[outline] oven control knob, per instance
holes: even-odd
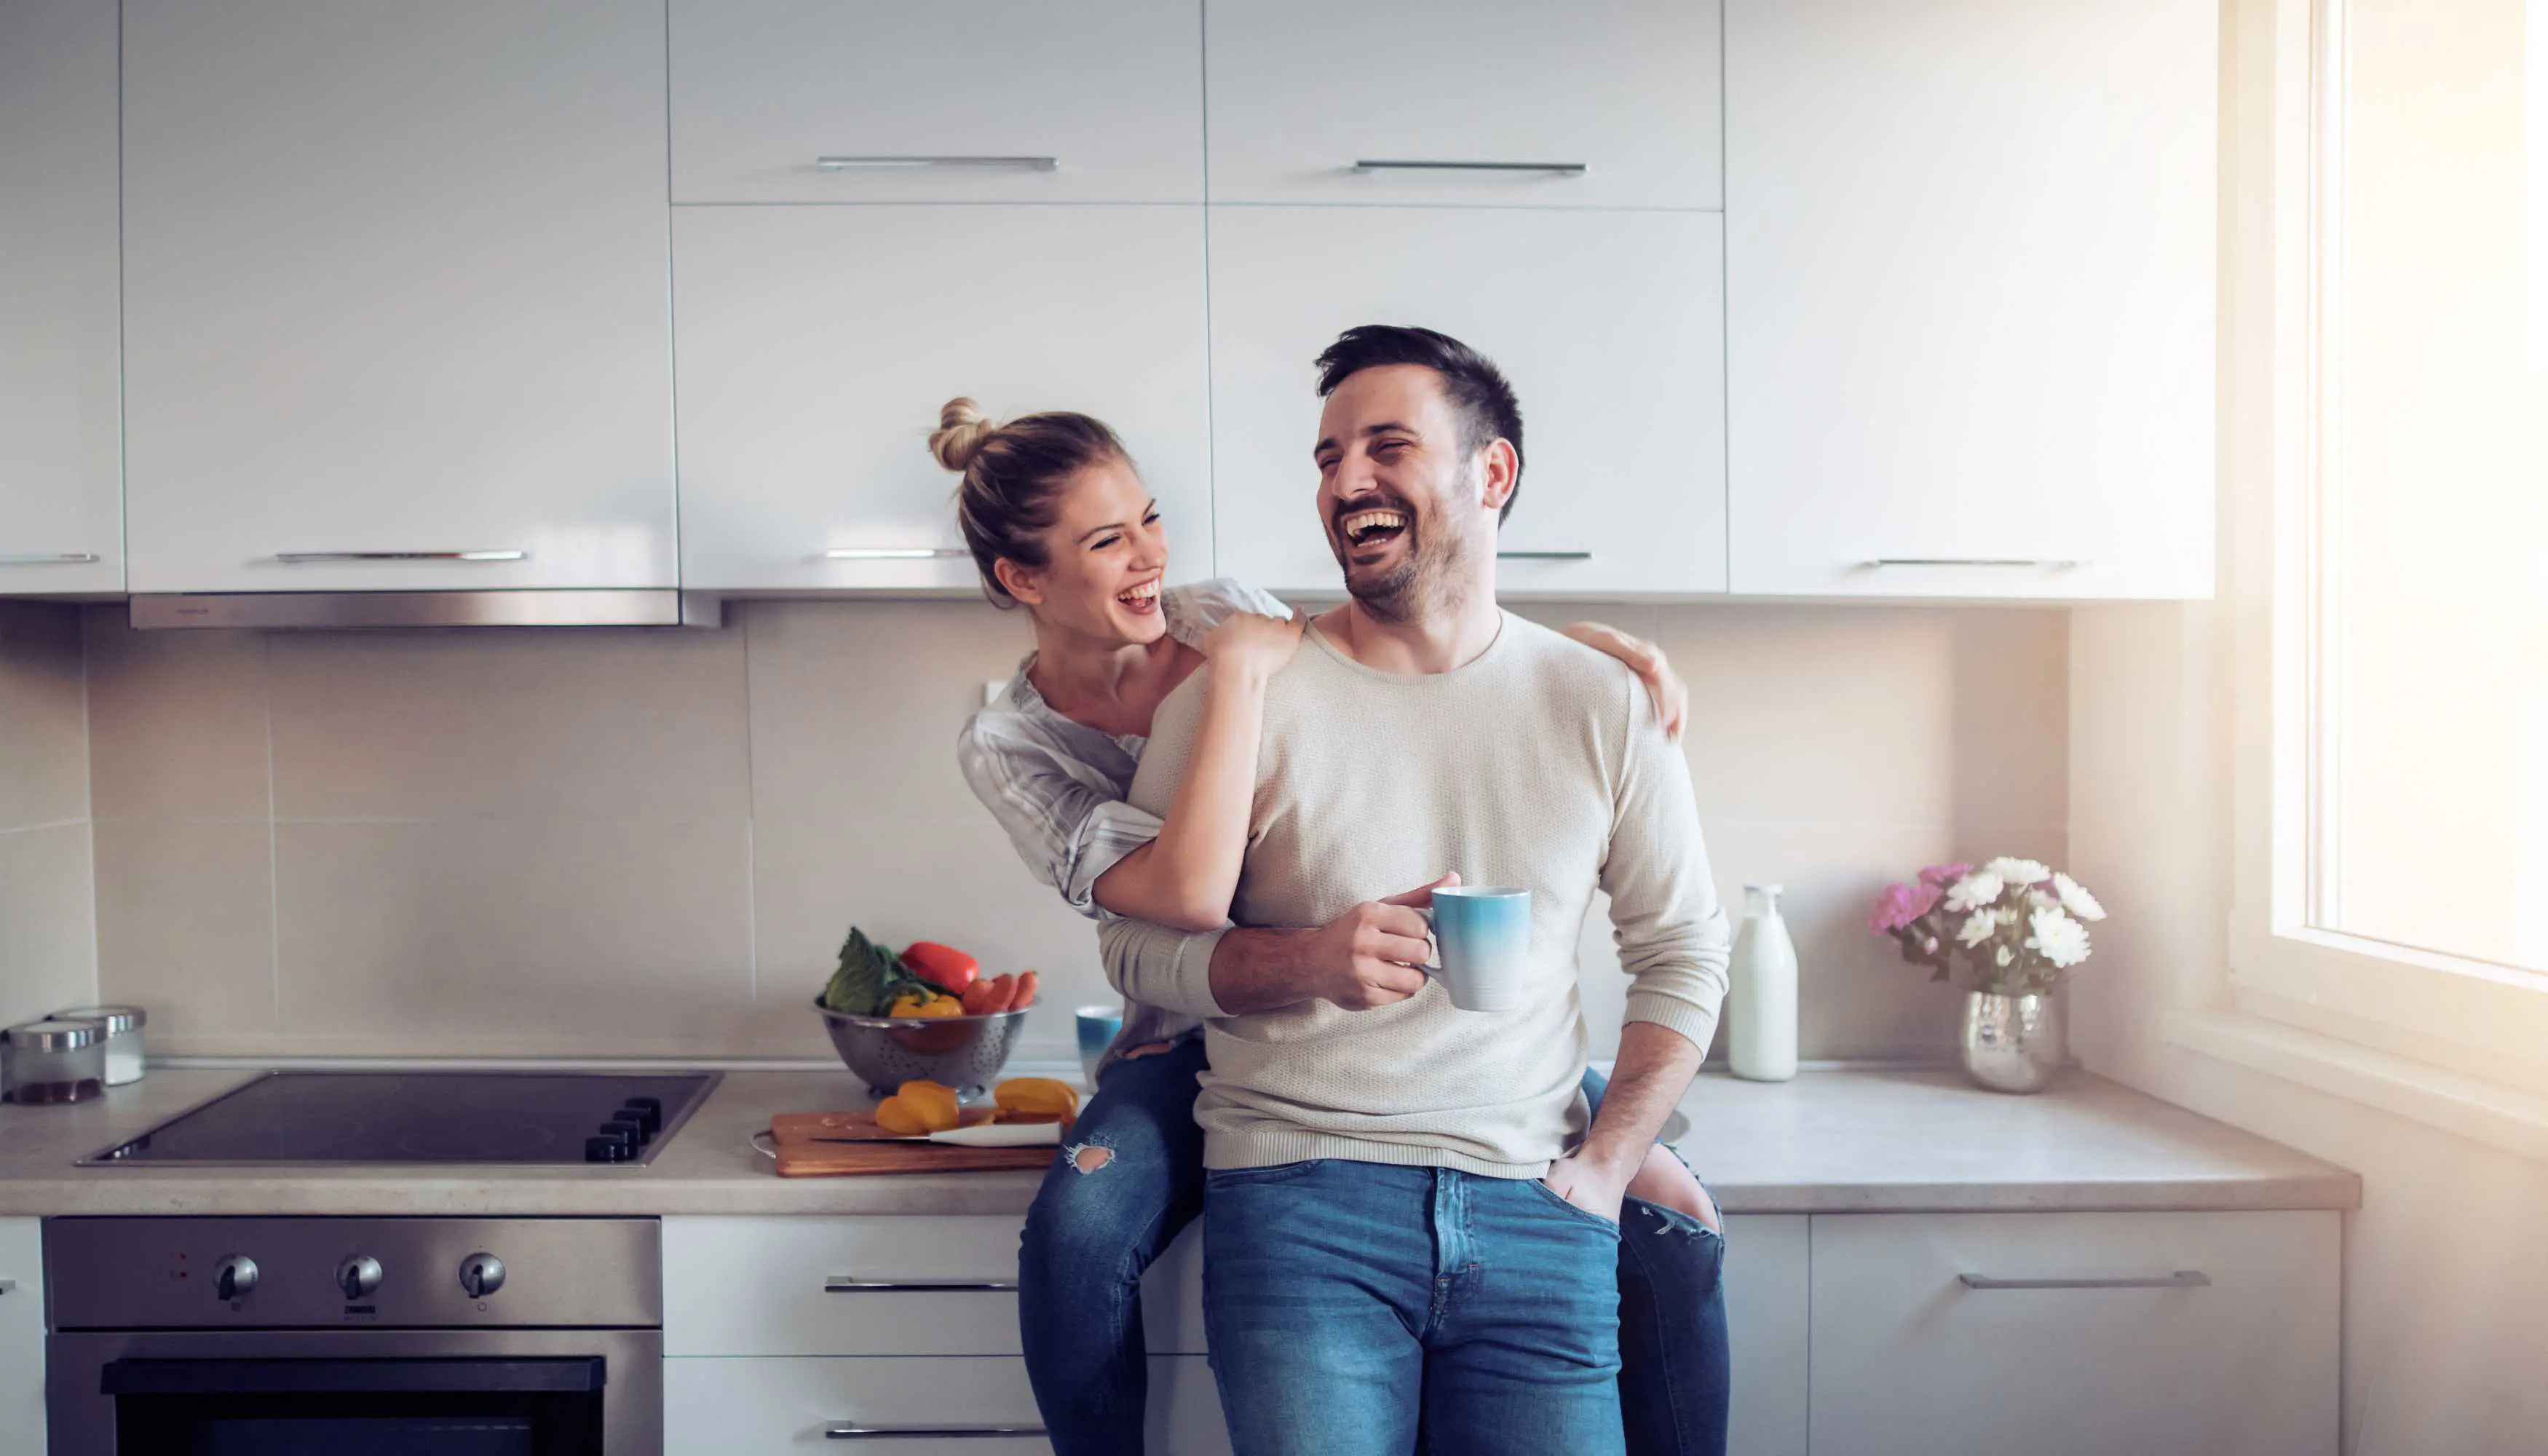
[[[217,1297],[224,1302],[233,1301],[251,1293],[257,1285],[259,1273],[256,1263],[246,1255],[232,1254],[222,1259],[217,1267],[215,1282]]]
[[[374,1293],[383,1280],[383,1268],[377,1260],[368,1256],[356,1255],[344,1259],[336,1268],[336,1281],[347,1302],[358,1302]]]
[[[484,1299],[500,1290],[504,1283],[505,1269],[501,1260],[493,1254],[481,1251],[467,1256],[459,1268],[459,1278],[462,1288],[473,1299]]]

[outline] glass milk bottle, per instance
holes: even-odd
[[[1754,1080],[1784,1081],[1797,1072],[1798,1019],[1798,965],[1795,950],[1777,906],[1782,885],[1745,885],[1746,903],[1743,923],[1733,948],[1726,1009],[1730,1067],[1736,1076]]]

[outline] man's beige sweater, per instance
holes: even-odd
[[[1610,658],[1506,612],[1492,648],[1446,675],[1398,676],[1359,665],[1313,627],[1297,656],[1269,684],[1249,843],[1232,916],[1241,927],[1310,927],[1456,870],[1469,885],[1526,886],[1532,894],[1528,994],[1510,1012],[1457,1010],[1437,982],[1395,1006],[1352,1012],[1319,1000],[1252,1015],[1226,1015],[1212,995],[1209,967],[1220,933],[1188,935],[1141,922],[1113,921],[1100,930],[1109,975],[1127,997],[1204,1017],[1210,1065],[1197,1108],[1211,1168],[1267,1166],[1319,1157],[1455,1168],[1495,1177],[1539,1177],[1584,1125],[1580,1087],[1589,1045],[1578,990],[1578,943],[1596,888],[1607,891],[1622,966],[1633,979],[1625,1018],[1664,1025],[1705,1047],[1725,989],[1730,939],[1704,855],[1686,769],[1634,675]],[[1130,800],[1164,816],[1189,760],[1205,687],[1200,673],[1162,702]]]

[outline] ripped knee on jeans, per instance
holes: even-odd
[[[1065,1148],[1064,1152],[1078,1172],[1083,1175],[1096,1173],[1111,1164],[1115,1156],[1115,1150],[1098,1142],[1085,1142]]]

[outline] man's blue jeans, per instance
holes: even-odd
[[[1147,1371],[1139,1306],[1140,1274],[1204,1206],[1203,1135],[1191,1116],[1205,1059],[1201,1038],[1189,1038],[1166,1052],[1113,1065],[1052,1165],[1027,1221],[1021,1256],[1020,1317],[1028,1371],[1057,1456],[1117,1456],[1141,1450]],[[1628,1200],[1615,1269],[1622,1369],[1617,1390],[1633,1456],[1721,1456],[1725,1448],[1729,1381],[1720,1236],[1684,1215]],[[1596,1073],[1587,1073],[1586,1091],[1597,1101],[1604,1090]]]
[[[1617,1226],[1572,1205],[1537,1180],[1486,1177],[1455,1170],[1325,1159],[1207,1174],[1205,1307],[1213,1368],[1238,1455],[1405,1456],[1423,1430],[1427,1448],[1469,1456],[1624,1453],[1619,1398]]]

